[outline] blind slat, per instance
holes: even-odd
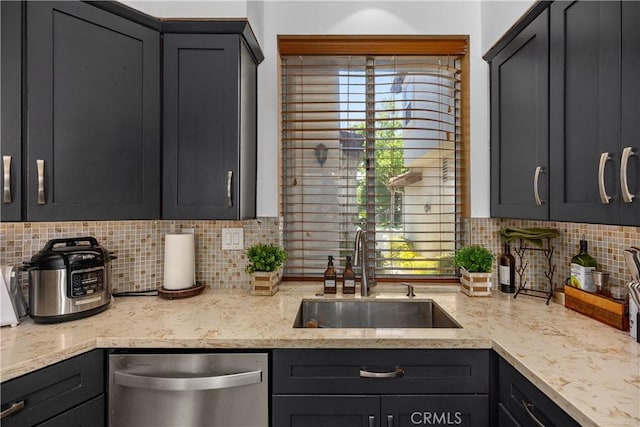
[[[319,276],[325,268],[327,255],[333,255],[338,265],[352,252],[354,234],[358,227],[375,232],[369,239],[376,246],[372,257],[377,275],[406,274],[440,276],[454,274],[450,259],[461,238],[459,211],[461,184],[456,181],[460,171],[461,110],[460,69],[456,54],[440,56],[344,56],[282,55],[282,186],[283,238],[288,254],[285,274]]]

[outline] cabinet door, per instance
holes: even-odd
[[[626,166],[626,184],[630,194],[635,196],[629,200],[622,197],[621,216],[621,224],[640,226],[640,91],[640,42],[640,2],[633,2],[623,1],[621,5],[622,11],[622,70],[621,129],[621,149],[630,148],[634,150],[634,155],[628,158],[628,162]],[[624,168],[622,164],[621,180],[624,181]],[[624,187],[624,183],[622,182],[620,187]]]
[[[166,34],[164,40],[164,87],[163,218],[176,219],[239,219],[240,192],[240,110],[239,106],[240,86],[240,40],[238,35],[224,34]],[[248,110],[255,117],[250,105],[243,105],[242,110]]]
[[[16,404],[24,407],[2,420],[2,427],[19,426],[32,426],[70,409],[104,392],[104,364],[103,351],[97,350],[73,358],[6,382],[2,384],[2,407],[3,411]]]
[[[381,396],[381,418],[385,426],[392,427],[412,427],[417,425],[438,426],[447,426],[451,425],[477,427],[489,426],[489,401],[487,395],[398,395],[394,396]]]
[[[620,2],[564,1],[551,4],[550,45],[550,117],[551,203],[550,220],[560,220],[616,224],[620,222],[619,168],[620,164]],[[603,192],[612,198],[608,203],[602,203],[599,186],[602,182]],[[599,170],[604,174],[599,181]],[[611,158],[607,162],[607,152]]]
[[[58,415],[38,425],[38,427],[105,427],[105,395],[103,394]]]
[[[0,131],[1,148],[0,153],[2,157],[0,184],[1,182],[0,221],[17,221],[21,220],[22,186],[22,157],[21,153],[22,141],[22,67],[21,63],[22,41],[22,2],[10,2],[4,1],[0,3],[1,11],[0,37],[1,49],[0,76],[1,80]]]
[[[82,2],[27,2],[27,66],[28,104],[26,184],[27,220],[139,219],[158,218],[160,205],[160,173],[159,36],[158,32]]]
[[[500,419],[505,421],[504,425],[515,425],[509,420],[514,419],[522,426],[536,426],[543,425],[549,427],[557,426],[562,427],[578,426],[579,424],[574,420],[557,405],[503,359],[499,359],[499,394],[501,409]],[[509,414],[508,420],[504,415]]]
[[[370,427],[379,426],[380,399],[378,396],[302,395],[295,396],[291,395],[275,395],[272,399],[272,425],[279,427]]]
[[[547,219],[549,214],[548,193],[549,172],[548,155],[548,10],[545,10],[532,22],[491,61],[491,213],[492,217]]]

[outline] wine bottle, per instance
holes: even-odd
[[[596,288],[594,284],[591,272],[596,269],[597,265],[596,261],[588,252],[588,245],[586,240],[580,240],[580,252],[571,259],[571,273],[570,282],[571,286],[590,292],[595,292]]]
[[[328,258],[328,264],[326,269],[324,273],[324,294],[336,294],[336,273],[333,262],[333,256],[329,255]]]
[[[499,258],[499,275],[500,291],[507,293],[515,293],[515,258],[510,252],[510,244],[507,242],[504,243],[504,251]]]

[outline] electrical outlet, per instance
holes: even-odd
[[[244,243],[243,228],[222,228],[222,250],[244,250]]]

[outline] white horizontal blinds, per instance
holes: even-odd
[[[352,254],[354,234],[358,227],[368,230],[371,248],[376,250],[372,265],[377,276],[442,276],[455,275],[450,260],[459,239],[460,188],[457,184],[461,150],[459,60],[454,56],[342,56],[282,55],[282,202],[284,242],[288,255],[285,273],[290,276],[319,276],[325,270],[327,255],[333,255],[339,267],[343,266],[345,257]]]

